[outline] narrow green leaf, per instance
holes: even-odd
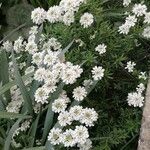
[[[3,97],[1,95],[0,98],[0,111],[1,111],[5,110],[5,106]]]
[[[33,115],[33,112],[32,101],[26,88],[22,80],[21,76],[19,72],[19,68],[18,68],[15,58],[13,50],[12,53],[12,59],[14,66],[14,68],[15,80],[20,89],[22,95],[26,105],[26,107],[29,113]]]
[[[8,66],[8,62],[7,58],[6,53],[3,49],[0,54],[0,81],[2,84],[3,85],[7,84],[9,81],[9,75]],[[10,91],[6,91],[8,92],[5,92],[5,96],[8,104],[8,102],[9,102],[11,98],[10,93]]]
[[[48,107],[48,111],[47,112],[45,121],[44,125],[44,129],[42,137],[42,144],[44,144],[46,140],[48,134],[52,126],[54,113],[52,110],[52,105],[53,101],[59,97],[60,93],[61,93],[64,86],[64,83],[60,83],[60,84],[57,89],[57,90],[53,95],[52,93],[51,100],[51,101]]]
[[[32,137],[32,138],[29,144],[30,147],[34,146],[35,138],[37,129],[40,116],[41,113],[39,113],[36,119],[32,124],[30,137]]]
[[[21,149],[24,150],[45,150],[45,146],[40,146],[42,147],[37,147],[27,148]]]
[[[5,141],[4,148],[4,150],[10,150],[10,148],[12,137],[16,129],[19,128],[19,125],[22,120],[23,119],[18,119],[15,123],[11,128]]]
[[[20,118],[25,119],[32,118],[32,116],[29,116],[21,114],[13,113],[2,111],[0,111],[0,119],[3,118],[10,118],[8,119]]]
[[[72,40],[68,45],[67,47],[63,49],[59,55],[61,56],[67,52],[73,44],[74,42],[74,40]]]
[[[0,88],[0,95],[4,94],[5,92],[15,85],[16,85],[16,81],[12,81],[6,84],[1,87]],[[24,75],[22,78],[23,82],[25,82],[29,77],[33,76],[34,73],[29,73],[31,74]]]

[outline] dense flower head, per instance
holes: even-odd
[[[37,8],[32,11],[31,18],[33,22],[33,23],[38,24],[38,25],[43,23],[45,21],[46,17],[46,13],[44,9],[39,7]]]
[[[80,86],[76,88],[73,90],[73,98],[78,101],[82,101],[87,95],[87,92],[85,88]]]
[[[55,128],[51,129],[51,130],[48,136],[48,140],[54,145],[56,145],[60,143],[61,141],[60,142],[60,138],[62,131],[62,130],[58,128]]]
[[[135,15],[139,17],[139,16],[143,16],[146,12],[147,10],[147,6],[145,5],[139,4],[135,4],[132,10],[132,11]]]
[[[63,143],[65,147],[71,147],[75,146],[76,142],[76,140],[75,142],[73,135],[74,137],[74,131],[72,129],[68,129],[60,136],[60,140],[62,144]]]
[[[86,28],[90,27],[93,23],[94,22],[94,18],[92,14],[87,12],[88,13],[85,13],[81,16],[80,20],[80,24],[85,28]]]
[[[129,106],[133,105],[135,107],[142,107],[144,102],[144,98],[141,93],[135,92],[131,93],[129,93],[127,98],[128,104]]]
[[[68,111],[64,111],[60,113],[58,117],[59,124],[62,126],[71,125],[72,121],[73,121],[72,117]]]
[[[101,55],[105,53],[106,51],[107,46],[105,44],[102,44],[98,45],[95,49],[95,51],[99,52],[99,55]]]
[[[67,109],[68,100],[61,98],[59,98],[55,100],[52,105],[52,111],[56,112],[54,113],[59,113],[65,111],[66,107]]]
[[[51,6],[47,12],[47,20],[51,23],[53,23],[58,22],[62,20],[62,10],[60,6],[53,6],[52,8]]]
[[[105,69],[104,69],[100,66],[95,66],[92,70],[92,76],[94,80],[101,80],[104,75],[104,73]]]

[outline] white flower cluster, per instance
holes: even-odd
[[[92,25],[93,21],[94,23],[94,18],[92,14],[90,13],[85,13],[81,16],[80,21],[81,25],[85,28],[87,28]]]
[[[134,27],[137,21],[137,19],[135,15],[131,15],[133,16],[129,15],[126,19],[125,23],[119,27],[119,33],[122,34],[128,34],[130,30],[131,27]]]
[[[79,65],[75,65],[62,59],[62,46],[60,42],[55,38],[46,39],[43,35],[37,40],[38,26],[33,26],[30,31],[28,40],[26,42],[21,36],[13,44],[7,41],[3,44],[3,48],[10,51],[12,47],[17,54],[24,52],[27,52],[31,55],[32,59],[31,61],[32,65],[24,69],[26,63],[22,63],[21,66],[25,71],[25,75],[34,73],[34,80],[38,81],[40,85],[36,90],[34,96],[35,100],[34,109],[35,113],[38,113],[41,107],[44,107],[49,101],[50,95],[54,93],[60,83],[64,85],[69,85],[74,84],[81,75],[83,70]],[[60,94],[59,94],[57,99],[53,100],[52,107],[52,111],[58,114],[58,121],[60,128],[54,128],[49,132],[48,140],[54,145],[58,144],[62,144],[66,147],[78,147],[82,150],[88,150],[92,148],[92,143],[89,138],[88,127],[94,126],[94,123],[98,120],[98,115],[93,108],[84,108],[78,105],[73,105],[72,107],[68,107],[70,102],[74,99],[78,104],[86,98],[88,94],[88,90],[94,83],[103,78],[105,69],[100,66],[94,66],[91,72],[93,80],[85,80],[83,84],[85,86],[79,86],[73,89],[72,94],[72,98],[68,97],[66,92],[64,91]],[[67,25],[70,25],[74,20],[74,16],[76,11],[77,13],[79,6],[85,2],[85,0],[62,0],[58,6],[54,6],[50,8],[47,12],[40,8],[36,8],[32,13],[31,17],[34,23],[38,25],[42,23],[47,19],[49,22],[54,23],[62,21]],[[9,110],[12,112],[19,112],[23,102],[20,92],[14,99],[18,101],[13,105],[9,104],[7,108],[9,112]],[[93,23],[94,19],[93,15],[89,13],[85,13],[80,20],[81,25],[85,28],[89,27]],[[97,49],[100,54],[105,53],[106,51],[106,47],[103,43]],[[62,128],[68,126],[72,126],[77,121],[80,125],[75,126],[74,130],[72,129],[64,129]],[[25,128],[21,127],[14,133],[14,137],[19,134],[20,131],[25,131]],[[30,78],[25,82],[25,86],[26,85],[32,82],[32,78]],[[18,104],[20,99],[21,101],[20,105]],[[11,62],[11,66],[13,65]],[[10,108],[8,107],[13,106]]]
[[[13,86],[11,89],[11,102],[9,102],[6,108],[7,113],[8,112],[19,113],[20,111],[20,109],[23,103],[23,98],[20,91],[17,87],[18,86]]]
[[[65,25],[70,26],[75,20],[75,14],[79,9],[80,5],[86,2],[86,0],[61,0],[59,4],[60,5],[56,5],[49,8],[47,12],[42,8],[37,8],[32,11],[31,20],[32,18],[33,23],[37,24],[37,25],[41,24],[47,20],[48,22],[52,23],[63,22]],[[92,14],[88,13],[86,13],[82,15],[80,21],[81,25],[85,28],[89,27],[94,22],[94,18]]]
[[[15,141],[16,136],[17,136],[21,133],[19,132],[24,132],[28,129],[30,128],[31,120],[27,120],[23,122],[22,122],[19,128],[17,128],[13,134],[12,138],[12,142],[14,146],[18,148],[21,147],[21,144]]]
[[[57,128],[53,128],[49,134],[48,139],[53,145],[61,144],[61,143],[66,147],[73,147],[77,145],[80,149],[81,150],[90,150],[92,146],[92,143],[90,139],[89,140],[89,135],[88,130],[85,126],[79,125],[81,126],[76,126],[74,130],[70,129],[67,129],[67,130],[63,132],[61,129]]]
[[[149,27],[150,21],[150,12],[147,12],[147,6],[144,4],[142,4],[138,3],[140,4],[135,4],[132,9],[132,12],[129,13],[133,15],[129,15],[126,19],[125,23],[120,26],[118,32],[121,34],[126,34],[126,36],[129,32],[131,27],[134,27],[136,25],[138,18],[139,17],[143,17],[144,15],[144,19],[143,23],[146,23],[144,24],[149,25],[145,27],[143,33],[142,32],[143,37],[148,38],[150,38],[150,25]],[[124,6],[128,6],[131,2],[131,0],[124,0],[123,4]]]
[[[134,70],[134,68],[136,64],[135,62],[128,61],[130,62],[127,62],[127,66],[124,68],[127,69],[129,73],[133,72]]]
[[[141,83],[137,86],[136,91],[136,92],[129,93],[127,99],[129,107],[130,106],[138,107],[142,107],[144,102],[144,96],[142,96],[142,94],[145,89],[145,88],[144,84]]]
[[[62,128],[73,123],[73,121],[79,121],[80,123],[85,125],[86,126],[80,125],[81,126],[76,126],[74,130],[70,129],[68,129],[65,131],[64,131],[60,128],[55,128],[54,126],[53,130],[52,128],[49,134],[48,139],[53,145],[62,144],[66,147],[72,147],[76,146],[80,148],[81,150],[85,148],[87,150],[88,150],[92,147],[92,143],[89,138],[89,135],[87,127],[89,127],[94,126],[94,122],[96,122],[98,118],[98,115],[94,109],[88,108],[84,108],[81,106],[76,105],[71,107],[69,110],[65,110],[67,109],[67,105],[70,101],[68,97],[67,96],[65,91],[62,92],[64,93],[61,93],[59,98],[55,100],[54,101],[52,105],[52,109],[55,113],[59,113],[58,117],[58,121],[60,125]],[[77,87],[73,92],[74,95],[78,94],[77,95],[77,100],[82,99],[83,101],[83,99],[86,95],[87,94],[85,88],[81,87]],[[82,89],[83,91],[84,94],[82,94]]]

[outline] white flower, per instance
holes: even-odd
[[[60,113],[58,117],[59,124],[62,126],[71,125],[72,121],[72,117],[69,112],[65,111],[64,111]]]
[[[43,62],[43,53],[41,52],[39,52],[32,55],[32,63],[37,65],[38,66],[42,64]]]
[[[92,146],[92,141],[89,139],[88,138],[84,144],[80,144],[76,145],[79,147],[79,150],[91,150]]]
[[[12,42],[8,41],[7,41],[3,43],[3,49],[4,49],[8,52],[10,52],[11,51],[13,46],[12,47]]]
[[[41,68],[37,69],[34,75],[34,79],[38,81],[43,81],[44,80],[46,75],[46,71],[45,68]]]
[[[52,104],[52,111],[56,112],[54,113],[59,113],[65,111],[66,107],[67,109],[67,104],[65,99],[61,98],[59,98],[55,100]]]
[[[33,54],[37,52],[38,50],[37,44],[33,41],[29,42],[28,42],[25,48],[25,50],[29,52],[29,54]]]
[[[23,49],[23,39],[24,38],[20,37],[14,42],[14,49],[16,53],[20,53]]]
[[[80,24],[85,28],[89,28],[87,27],[91,26],[94,21],[94,18],[92,14],[88,13],[84,13],[81,17],[80,20]]]
[[[51,66],[58,61],[58,54],[59,53],[55,52],[50,51],[52,52],[48,51],[50,52],[46,55],[45,56],[44,60],[44,64],[48,66]]]
[[[31,14],[31,18],[33,22],[33,23],[38,24],[38,25],[43,23],[45,21],[46,17],[46,13],[44,9],[43,8],[39,8],[39,7],[35,9],[34,9]]]
[[[138,93],[143,93],[143,92],[145,89],[145,87],[143,83],[140,83],[137,87],[136,89]]]
[[[68,129],[60,136],[60,140],[62,144],[63,143],[65,147],[71,147],[75,146],[76,143],[73,136],[74,135],[74,131],[70,129]]]
[[[130,71],[130,73],[134,71],[134,66],[135,68],[136,63],[129,61],[128,63],[127,61],[127,66],[124,68],[128,70],[129,73]]]
[[[71,115],[74,121],[75,119],[76,121],[80,120],[82,112],[83,112],[83,110],[82,106],[74,106],[70,108],[69,112]]]
[[[132,10],[132,11],[135,15],[139,17],[140,16],[142,16],[146,13],[147,9],[146,5],[139,4],[135,4]]]
[[[98,45],[95,49],[95,51],[99,52],[99,55],[106,53],[106,48],[108,47],[104,44],[102,44]]]
[[[101,80],[104,75],[104,73],[105,69],[104,69],[100,66],[95,66],[92,70],[92,76],[94,80]]]
[[[59,5],[63,11],[68,12],[66,11],[70,11],[77,12],[81,4],[86,2],[86,0],[61,0]]]
[[[62,133],[62,130],[58,128],[53,128],[52,130],[51,128],[49,135],[48,136],[48,140],[54,145],[60,144],[60,137]]]
[[[81,74],[83,71],[83,69],[78,65],[73,66],[73,64],[69,62],[65,63],[67,64],[63,64],[61,74],[61,78],[65,84],[71,84],[75,83],[77,78],[79,78]]]
[[[84,126],[80,125],[81,126],[76,126],[76,128],[75,128],[73,136],[75,141],[76,141],[76,143],[84,144],[87,140],[89,137],[88,129]]]
[[[126,23],[122,25],[118,28],[120,29],[117,31],[121,34],[126,34],[127,35],[128,34],[131,27],[127,24]]]
[[[19,64],[19,69],[23,69],[26,65],[26,62],[23,62]]]
[[[145,38],[150,38],[150,26],[149,26],[145,28],[142,34]]]
[[[129,6],[129,5],[131,2],[131,0],[123,0],[123,4],[125,7]]]
[[[131,27],[135,26],[135,24],[137,21],[137,19],[135,15],[131,15],[133,16],[129,15],[126,19],[125,25],[126,24]]]
[[[58,82],[59,82],[59,72],[56,70],[47,70],[45,75],[45,79],[44,80],[46,84],[51,85],[49,84],[54,85]]]
[[[129,93],[128,95],[127,102],[128,100],[128,105],[131,106],[133,105],[135,107],[142,107],[144,102],[144,98],[141,93],[133,92],[134,93]]]
[[[87,92],[85,88],[80,86],[76,88],[73,90],[73,98],[77,101],[81,101],[87,96]]]
[[[26,131],[29,127],[30,129],[31,120],[27,120],[23,122],[20,127],[20,131]]]
[[[62,20],[62,12],[61,7],[57,6],[53,6],[52,8],[51,6],[47,12],[47,19],[50,23],[54,23]]]
[[[66,12],[63,16],[63,20],[64,24],[70,26],[72,22],[73,23],[75,21],[74,12],[70,11]]]
[[[150,21],[150,12],[149,12],[145,14],[144,23],[148,23],[149,25]]]
[[[146,80],[147,79],[146,72],[140,72],[139,76],[139,80],[140,79]]]
[[[50,38],[46,44],[45,42],[43,46],[43,50],[44,50],[48,52],[50,51],[51,53],[51,50],[61,50],[61,43],[59,42],[58,41],[56,38]]]
[[[48,103],[47,98],[48,100],[49,95],[48,97],[48,94],[44,88],[41,87],[37,89],[34,96],[35,97],[35,101],[38,103],[45,104],[43,103]]]
[[[94,122],[96,122],[98,118],[98,114],[96,112],[92,107],[92,109],[90,108],[86,108],[84,109],[83,109],[80,120],[81,123],[85,124],[85,125],[90,127],[93,126],[94,126]]]
[[[42,86],[48,94],[52,93],[56,91],[57,87],[53,82],[50,81],[48,82],[49,81],[45,82],[46,83]]]
[[[36,35],[38,32],[38,26],[35,26],[31,27],[31,28],[29,32],[30,35]]]

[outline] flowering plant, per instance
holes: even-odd
[[[147,76],[145,72],[135,68],[138,62],[135,57],[134,62],[130,56],[131,50],[135,48],[139,47],[137,38],[149,38],[149,26],[150,20],[146,4],[134,4],[131,12],[125,13],[126,19],[124,24],[120,26],[109,27],[106,21],[103,22],[98,20],[99,14],[93,14],[84,8],[93,6],[93,4],[85,0],[61,0],[59,4],[51,7],[46,11],[42,8],[38,7],[32,11],[31,18],[35,26],[31,27],[28,39],[24,39],[20,37],[14,42],[7,41],[3,42],[1,54],[4,59],[3,62],[9,61],[9,67],[5,62],[6,74],[2,76],[8,82],[2,82],[2,86],[0,92],[2,99],[2,110],[6,110],[4,117],[5,119],[9,114],[10,122],[13,126],[8,131],[8,136],[4,145],[4,150],[35,147],[35,149],[44,149],[48,150],[57,149],[73,149],[88,150],[92,149],[92,141],[94,141],[94,136],[91,140],[89,132],[94,126],[94,124],[100,125],[100,113],[93,104],[89,107],[86,103],[91,103],[88,97],[97,99],[95,93],[102,93],[101,99],[103,104],[105,98],[111,100],[116,94],[119,90],[122,82],[125,86],[125,81],[121,81],[119,86],[116,80],[113,88],[111,85],[112,79],[122,77],[121,80],[132,79],[136,92],[129,92],[126,96],[125,104],[136,107],[142,107],[144,103],[144,93]],[[139,30],[130,34],[130,30],[136,28],[136,23],[142,20],[141,16],[145,17],[142,25],[138,25],[143,29],[143,23],[147,25],[139,36]],[[123,5],[126,7],[132,3],[128,0],[124,0]],[[67,27],[66,32],[59,31],[59,27]],[[62,38],[62,34],[67,34],[66,39]],[[103,31],[99,30],[99,23]],[[118,43],[118,36],[122,42]],[[83,31],[85,35],[82,40]],[[28,140],[23,138],[28,136]],[[79,52],[74,50],[78,48]],[[117,51],[123,48],[123,51]],[[105,5],[104,1],[101,5]],[[102,33],[106,30],[106,34]],[[103,37],[99,37],[100,33]],[[87,52],[87,47],[90,50]],[[79,27],[81,30],[77,31]],[[118,104],[122,105],[120,101]]]

